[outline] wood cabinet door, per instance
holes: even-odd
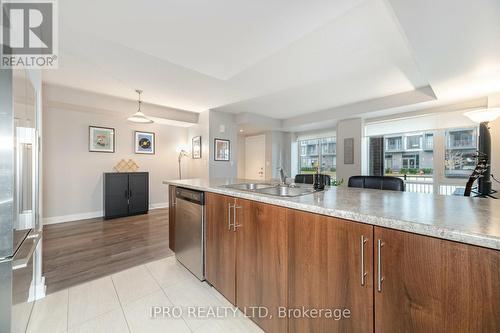
[[[169,247],[174,253],[175,251],[175,217],[176,211],[175,213],[176,206],[175,208],[176,202],[176,186],[172,185],[169,185],[168,190],[169,188],[169,203],[168,214],[169,222],[168,220],[169,228]]]
[[[500,251],[493,250],[384,228],[376,227],[375,232],[376,249],[375,258],[377,264],[380,257],[381,290],[376,287],[375,296],[375,332],[500,332]],[[378,252],[378,239],[382,244]],[[374,282],[378,284],[378,273]]]
[[[279,307],[286,307],[288,290],[287,277],[287,262],[288,254],[286,212],[285,208],[270,205],[236,198],[236,226],[237,252],[236,268],[237,306],[262,328],[267,332],[287,332],[287,319],[278,317]],[[257,309],[252,307],[264,307],[268,309],[268,315],[262,310],[259,316]]]
[[[233,209],[229,206],[234,204],[235,199],[230,197],[206,192],[206,242],[205,247],[206,251],[205,266],[205,273],[207,281],[210,283],[234,305],[236,301],[235,255],[236,257],[235,241],[236,237],[233,228],[229,228],[229,220],[232,224],[232,219]],[[228,218],[231,214],[231,220]]]
[[[327,313],[308,318],[293,315],[289,321],[289,333],[300,332],[373,332],[373,227],[367,225],[295,210],[287,210],[287,217],[289,232],[289,309],[311,309],[336,311],[330,317]]]

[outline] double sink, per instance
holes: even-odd
[[[237,184],[226,185],[223,187],[229,188],[257,193],[265,194],[274,196],[285,197],[293,197],[310,194],[317,192],[311,187],[300,187],[292,185],[286,185],[266,183],[241,183]]]

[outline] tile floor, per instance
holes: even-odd
[[[199,281],[172,257],[164,259],[131,268],[121,272],[50,294],[36,303],[33,310],[27,332],[48,332],[52,333],[67,332],[115,333],[124,332],[166,333],[171,332],[194,332],[198,333],[209,332],[264,332],[239,311],[236,316],[231,315],[224,318],[196,318],[187,315],[185,310],[180,318],[161,317],[151,318],[151,306],[166,306],[231,307],[230,303],[214,289],[207,284]]]

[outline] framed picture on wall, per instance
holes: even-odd
[[[201,136],[197,136],[192,138],[192,158],[195,159],[200,159],[201,157]]]
[[[94,152],[115,153],[115,130],[116,129],[112,128],[93,126],[89,126],[89,152]]]
[[[134,133],[135,149],[135,153],[138,154],[155,154],[155,133],[149,132],[135,131]]]
[[[217,161],[229,161],[230,159],[230,142],[229,140],[221,139],[214,139],[214,160]]]

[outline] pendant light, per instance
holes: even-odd
[[[153,123],[153,120],[149,119],[141,110],[141,105],[142,101],[141,100],[141,96],[142,90],[135,90],[138,94],[138,111],[126,120],[137,123]]]

